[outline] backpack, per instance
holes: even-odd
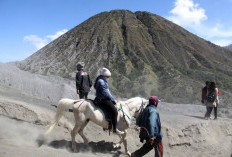
[[[213,91],[209,91],[207,98],[207,102],[214,102],[216,99],[216,90],[211,90]]]

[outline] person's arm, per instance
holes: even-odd
[[[202,92],[201,98],[203,101],[204,97],[204,90],[203,89],[205,88],[202,88],[201,92]]]
[[[205,87],[203,88],[202,89],[201,101],[203,104],[206,98],[206,93],[207,95]]]
[[[219,103],[219,92],[217,88],[216,89],[216,104],[218,107]]]
[[[91,89],[92,85],[92,79],[91,81],[90,77],[88,73],[89,86]]]
[[[82,77],[80,72],[79,71],[76,75],[76,88],[78,95],[79,93],[79,92],[81,84],[81,77]]]
[[[148,132],[149,130],[150,137],[156,139],[159,133],[158,118],[158,117],[157,113],[153,111],[154,112],[150,112],[150,115],[148,119],[148,125],[149,123]]]
[[[109,98],[112,102],[116,103],[115,99],[114,98],[111,94],[104,81],[102,80],[99,81],[99,82],[102,89],[102,93],[105,97]]]

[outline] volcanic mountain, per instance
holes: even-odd
[[[100,68],[105,67],[109,68],[112,73],[112,77],[109,82],[111,92],[119,97],[133,97],[138,95],[146,97],[152,95],[156,95],[168,102],[183,103],[200,103],[201,97],[201,90],[206,80],[210,81],[215,80],[221,94],[221,103],[225,106],[232,106],[232,105],[227,103],[232,101],[232,52],[224,48],[215,45],[189,32],[177,25],[157,15],[147,12],[143,12],[139,11],[134,13],[127,10],[114,10],[109,12],[103,12],[90,18],[50,43],[23,61],[18,63],[19,67],[24,70],[45,75],[57,75],[71,79],[75,78],[76,67],[75,66],[78,61],[82,61],[86,63],[85,69],[89,72],[94,82]]]

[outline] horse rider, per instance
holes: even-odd
[[[101,73],[102,74],[98,76],[95,82],[94,87],[96,90],[96,97],[94,101],[98,103],[97,104],[98,106],[102,106],[106,111],[111,120],[112,120],[113,130],[114,133],[119,135],[124,134],[124,132],[119,130],[118,131],[117,125],[118,127],[117,120],[118,112],[116,106],[117,102],[112,95],[109,90],[108,80],[111,76],[111,72],[106,68],[102,68]]]
[[[159,101],[157,96],[151,96],[149,99],[149,103],[142,113],[141,117],[138,122],[138,124],[140,128],[140,133],[139,137],[141,142],[144,142],[142,141],[146,140],[146,142],[142,147],[131,154],[131,157],[139,157],[143,156],[148,153],[148,152],[154,148],[155,152],[155,157],[162,157],[163,155],[162,135],[161,124],[159,114],[157,110],[158,103]]]

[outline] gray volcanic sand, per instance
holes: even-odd
[[[57,105],[58,100],[63,97],[77,99],[75,92],[75,84],[68,80],[53,76],[48,77],[29,73],[18,69],[12,65],[0,64],[0,157],[10,157],[14,156],[21,157],[49,157],[54,156],[59,157],[68,156],[95,156],[110,157],[125,156],[123,144],[120,149],[113,149],[112,145],[120,140],[118,137],[102,130],[102,128],[90,122],[85,129],[84,133],[90,141],[89,145],[84,145],[82,140],[78,134],[76,137],[77,153],[71,152],[71,143],[70,128],[74,123],[73,113],[65,113],[58,126],[48,135],[43,135],[48,128],[55,114],[56,110],[51,104]],[[164,152],[164,157],[203,157],[207,156],[228,157],[232,157],[232,111],[228,109],[219,108],[219,116],[218,120],[204,120],[203,117],[205,113],[205,106],[189,104],[175,104],[160,102],[158,109],[159,110],[162,124]],[[139,140],[134,120],[129,130],[128,128],[128,149],[132,152],[139,148],[142,144]],[[153,150],[145,156],[153,157],[155,155]]]

